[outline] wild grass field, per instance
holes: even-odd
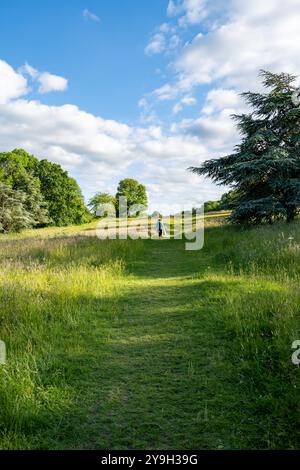
[[[21,234],[0,237],[0,337],[7,345],[7,363],[0,366],[0,449],[298,449],[300,444],[300,369],[291,362],[292,342],[300,338],[300,222],[245,229],[231,226],[211,216],[207,222],[204,248],[197,252],[185,251],[184,240],[122,240],[100,241],[94,236],[95,223],[81,227],[28,231]]]

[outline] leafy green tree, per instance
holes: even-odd
[[[108,193],[98,192],[91,198],[88,204],[88,206],[92,212],[93,216],[96,216],[98,207],[102,204],[112,204],[114,207],[116,204],[116,198]]]
[[[44,225],[52,223],[60,226],[87,222],[91,220],[91,216],[84,203],[80,188],[74,179],[69,176],[67,172],[62,169],[60,165],[44,160],[39,160],[22,149],[16,149],[10,152],[0,154],[0,180],[12,188],[12,189],[24,191],[29,196],[26,200],[26,207],[36,221],[36,225]]]
[[[220,209],[223,210],[228,210],[233,208],[235,204],[238,199],[239,195],[237,190],[231,190],[226,193],[223,194],[220,201]]]
[[[0,232],[18,231],[25,228],[29,228],[37,224],[35,219],[34,221],[32,214],[26,210],[26,194],[22,191],[13,190],[13,189],[5,184],[0,182]]]
[[[208,201],[204,203],[204,211],[207,212],[217,211],[220,210],[220,201]]]
[[[217,159],[207,160],[200,168],[194,167],[190,169],[195,173],[211,177],[216,183],[230,186],[236,191],[231,219],[236,222],[245,222],[260,223],[265,221],[270,222],[275,218],[285,218],[288,222],[294,220],[300,205],[300,102],[294,99],[296,90],[294,85],[295,77],[287,74],[275,74],[263,71],[261,73],[263,84],[268,91],[264,93],[243,93],[244,98],[253,107],[253,113],[233,116],[242,135],[242,142],[237,147],[233,154]]]
[[[88,221],[89,217],[79,186],[73,178],[69,177],[68,173],[62,169],[60,165],[48,161],[44,159],[38,162],[35,171],[35,175],[39,178],[41,186],[41,190],[47,202],[49,213],[55,224],[59,226],[74,224],[79,224]]]
[[[21,191],[26,194],[24,201],[24,206],[27,212],[31,214],[36,226],[43,226],[49,224],[51,221],[48,212],[47,204],[42,194],[39,179],[33,175],[34,168],[36,159],[20,149],[12,152],[2,153],[0,155],[0,180],[14,190]]]
[[[119,197],[126,197],[127,201],[127,214],[130,215],[130,210],[133,205],[142,205],[147,207],[147,198],[146,187],[135,180],[128,178],[120,181],[117,189],[116,200],[117,211],[119,214]]]

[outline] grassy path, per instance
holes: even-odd
[[[108,339],[102,344],[97,341],[97,335],[103,336],[103,314],[99,319],[99,324],[95,325],[93,346],[93,372],[88,385],[89,397],[85,397],[85,402],[75,444],[73,433],[69,445],[81,448],[121,448],[160,449],[231,448],[242,445],[234,424],[238,393],[238,384],[233,372],[224,344],[228,348],[230,341],[225,335],[219,310],[222,287],[218,282],[206,281],[201,275],[201,269],[205,268],[207,260],[202,256],[203,265],[199,264],[199,257],[184,251],[184,243],[171,241],[153,242],[145,242],[144,255],[131,266],[131,274],[122,289],[122,296],[115,309],[112,319],[113,328],[108,328]],[[238,422],[239,433],[244,427]],[[82,387],[86,390],[88,384],[84,381]],[[90,400],[88,411],[86,405]]]
[[[289,236],[299,239],[299,228],[297,224],[244,232],[227,226],[207,229],[205,248],[198,252],[186,252],[182,241],[100,241],[91,236],[70,236],[62,238],[6,239],[0,245],[0,338],[7,343],[8,363],[0,368],[0,449],[188,449],[297,448],[299,444],[299,369],[291,364],[291,344],[299,335],[299,271],[300,251],[287,240]]]

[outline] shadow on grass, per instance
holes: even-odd
[[[117,305],[115,298],[100,299],[82,296],[68,299],[66,303],[73,319],[69,324],[61,309],[61,298],[54,293],[42,293],[48,307],[38,326],[39,335],[27,325],[28,336],[24,342],[30,341],[33,346],[29,360],[31,367],[37,371],[35,387],[36,401],[19,411],[25,415],[20,420],[19,435],[24,436],[28,446],[35,448],[151,448],[155,449],[170,448],[216,447],[218,433],[224,434],[221,428],[231,426],[230,421],[220,423],[218,419],[211,427],[212,432],[206,435],[210,424],[204,420],[209,406],[211,416],[222,416],[224,407],[221,396],[227,395],[223,377],[230,373],[221,352],[225,329],[219,328],[219,338],[214,330],[217,319],[210,308],[192,306],[189,297],[200,293],[208,299],[218,290],[218,283],[198,284],[194,286],[170,287],[169,293],[171,297],[165,296],[164,287],[151,287],[151,299],[155,298],[156,302],[149,302],[149,289],[140,288],[119,297]],[[16,420],[15,408],[13,405],[5,420],[8,426]],[[68,395],[70,400],[56,402],[50,394]],[[16,403],[19,394],[16,388]]]
[[[201,251],[197,253],[186,252],[182,241],[149,241],[141,242],[145,249],[142,257],[129,259],[116,250],[113,255],[124,260],[131,278],[116,297],[77,296],[63,299],[54,292],[40,292],[47,305],[36,331],[29,321],[26,326],[28,337],[24,343],[29,339],[33,345],[31,366],[38,371],[36,380],[33,371],[37,398],[28,412],[23,408],[24,417],[17,431],[21,440],[22,435],[30,448],[137,449],[167,449],[264,448],[271,447],[277,439],[292,446],[297,438],[289,435],[294,426],[289,424],[289,415],[285,416],[286,426],[282,435],[271,437],[276,425],[271,409],[259,415],[255,415],[257,396],[247,391],[247,382],[243,382],[235,337],[222,310],[224,298],[231,289],[237,289],[242,296],[247,292],[245,285],[238,280],[208,280],[201,277],[207,270],[211,252]],[[68,264],[64,257],[58,261],[50,252],[49,257],[52,266]],[[13,406],[6,422],[14,423],[17,406]],[[55,394],[69,396],[69,400],[55,402]],[[16,388],[16,402],[24,390]],[[75,262],[84,262],[84,251]],[[64,315],[62,305],[66,306],[69,315]],[[278,403],[274,393],[274,407]],[[16,325],[23,321],[16,318]]]
[[[253,446],[260,447],[263,433],[258,432],[259,425],[252,422],[246,411],[239,413],[249,398],[245,397],[243,388],[236,381],[233,365],[230,361],[230,350],[233,338],[220,311],[222,304],[220,295],[226,287],[223,282],[196,280],[178,285],[165,286],[162,279],[162,285],[130,290],[119,296],[117,304],[115,297],[102,299],[80,296],[67,300],[68,310],[77,321],[69,324],[62,316],[60,326],[56,324],[57,316],[51,319],[45,310],[46,324],[40,325],[46,334],[37,341],[33,351],[39,379],[36,385],[43,390],[45,396],[55,389],[58,394],[70,393],[71,401],[68,405],[57,406],[40,403],[38,410],[27,414],[19,431],[26,436],[26,441],[37,448],[134,449],[169,449],[218,448],[221,444],[225,448],[245,447],[248,441]],[[42,293],[47,299],[51,313],[61,306],[61,298],[54,293]],[[247,438],[239,436],[247,431]]]

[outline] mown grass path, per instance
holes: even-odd
[[[90,364],[90,378],[82,384],[84,405],[75,438],[72,431],[70,445],[81,448],[142,449],[168,449],[229,448],[238,447],[245,438],[235,435],[243,430],[243,425],[240,421],[239,384],[227,354],[230,348],[230,339],[224,330],[220,313],[220,301],[225,285],[216,281],[206,281],[200,272],[207,267],[207,259],[184,250],[183,242],[165,241],[149,241],[145,243],[144,255],[131,266],[128,279],[121,289],[121,296],[110,318],[111,323],[107,328],[107,338],[103,343],[103,313],[99,314],[99,324],[94,324],[93,341],[88,339],[93,360]]]
[[[260,449],[297,448],[299,444],[299,369],[291,363],[291,344],[299,336],[299,249],[288,241],[290,235],[299,240],[299,228],[296,224],[243,231],[229,226],[207,228],[205,249],[195,252],[185,251],[185,243],[179,240],[99,241],[88,228],[90,236],[50,237],[46,239],[6,240],[0,246],[0,338],[7,343],[8,363],[0,368],[0,449]]]

